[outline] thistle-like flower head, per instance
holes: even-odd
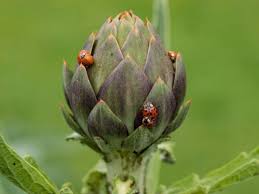
[[[64,109],[62,110],[68,123],[75,131],[81,135],[85,143],[95,150],[103,153],[115,150],[119,151],[124,150],[135,152],[141,152],[147,148],[160,138],[167,135],[176,129],[180,125],[186,114],[190,103],[185,104],[180,108],[185,97],[186,85],[186,78],[184,65],[180,54],[176,52],[167,52],[164,47],[158,35],[149,21],[144,22],[130,11],[126,11],[113,18],[108,18],[101,28],[98,33],[92,33],[79,54],[75,72],[70,71],[65,62],[63,75],[64,77],[64,90],[68,105],[71,110],[71,114]]]

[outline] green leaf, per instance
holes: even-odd
[[[48,177],[44,171],[40,168],[36,161],[32,156],[28,155],[27,154],[24,158],[25,162],[26,161],[34,167],[44,176],[47,181],[49,181],[52,185],[56,185],[53,183],[52,182]]]
[[[3,194],[7,194],[6,190],[4,189],[1,181],[0,182],[0,193]]]
[[[176,160],[175,157],[173,150],[175,144],[173,143],[175,142],[173,142],[169,140],[170,141],[165,141],[157,145],[160,154],[160,158],[163,162],[171,164],[174,164]]]
[[[101,160],[100,160],[94,168],[84,177],[83,182],[83,187],[81,193],[82,194],[108,194],[107,181],[106,175],[107,171],[105,163]]]
[[[69,141],[77,141],[84,145],[86,145],[90,147],[92,149],[98,153],[101,153],[101,151],[97,145],[93,140],[91,140],[85,136],[81,136],[81,135],[75,132],[71,134],[66,137],[66,140]]]
[[[242,153],[236,158],[225,165],[209,173],[202,179],[197,175],[194,174],[177,182],[170,187],[170,189],[164,191],[163,193],[170,194],[207,194],[216,192],[220,191],[225,188],[234,184],[236,184],[253,177],[259,175],[259,146],[256,149],[249,153]]]
[[[29,194],[58,194],[58,192],[55,186],[49,182],[45,175],[40,172],[34,161],[33,163],[30,157],[30,162],[28,162],[28,156],[26,160],[20,157],[11,147],[7,145],[3,138],[0,135],[0,173],[5,176],[8,180],[12,182],[17,186]]]
[[[152,22],[159,34],[166,48],[169,49],[170,47],[170,38],[171,34],[170,23],[170,8],[168,0],[154,0],[153,7],[153,15]]]
[[[63,184],[63,185],[59,192],[61,194],[74,194],[71,187],[72,187],[71,183],[67,183]]]

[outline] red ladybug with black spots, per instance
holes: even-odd
[[[149,128],[152,128],[156,123],[158,115],[158,111],[156,107],[150,102],[148,102],[144,104],[142,112],[142,118],[143,116],[142,123],[143,125]]]

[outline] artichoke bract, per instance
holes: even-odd
[[[185,70],[181,55],[175,52],[167,52],[162,43],[159,36],[149,21],[144,22],[130,11],[126,11],[121,13],[113,19],[109,17],[101,28],[98,33],[92,33],[82,49],[75,72],[70,71],[65,61],[63,73],[65,95],[70,111],[63,108],[63,113],[67,122],[72,129],[81,136],[82,141],[97,152],[104,153],[115,151],[128,151],[137,153],[141,153],[153,144],[158,140],[168,135],[180,126],[186,115],[190,105],[190,101],[182,105],[186,91],[186,77]],[[81,53],[88,53],[91,60],[83,60],[84,55]]]

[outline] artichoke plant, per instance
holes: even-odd
[[[97,152],[102,154],[105,158],[108,170],[108,179],[113,183],[113,178],[121,175],[126,176],[133,176],[135,181],[141,177],[140,170],[141,166],[147,166],[142,156],[151,147],[155,147],[167,137],[172,132],[180,126],[188,111],[190,102],[183,105],[186,89],[186,79],[185,68],[180,53],[170,51],[166,51],[160,38],[153,26],[148,20],[144,22],[130,11],[126,11],[121,13],[114,18],[108,18],[101,28],[98,33],[92,33],[80,52],[77,57],[78,61],[74,72],[70,71],[65,61],[64,64],[63,76],[64,82],[64,93],[71,112],[63,108],[63,113],[68,124],[80,137],[81,142],[86,144]],[[118,160],[121,165],[125,159],[128,167],[113,164]],[[144,190],[139,184],[138,191]],[[140,160],[144,165],[136,165]],[[141,183],[140,179],[136,182]]]
[[[68,105],[71,110],[71,113],[63,109],[65,117],[69,125],[79,134],[83,137],[84,142],[96,151],[104,154],[115,151],[121,152],[126,151],[141,153],[162,137],[166,136],[176,129],[180,125],[186,114],[190,103],[189,102],[180,108],[184,99],[186,91],[186,77],[184,65],[180,53],[166,51],[159,37],[149,20],[144,22],[130,11],[126,11],[121,13],[113,19],[110,16],[97,33],[92,33],[79,54],[75,72],[70,71],[65,61],[64,66],[64,90]]]

